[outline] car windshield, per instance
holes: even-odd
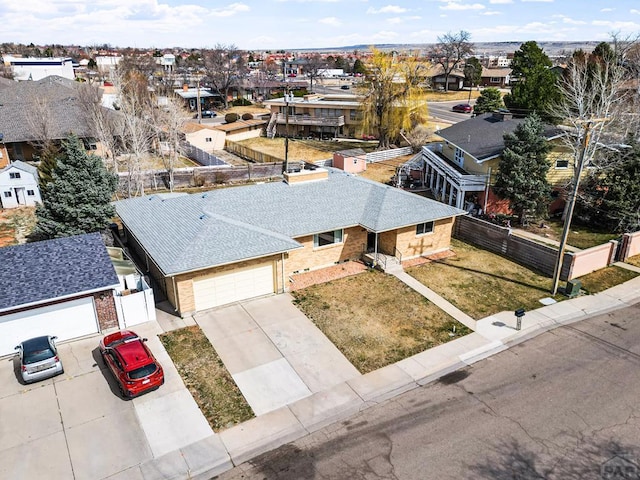
[[[55,356],[55,353],[51,347],[47,337],[38,337],[24,342],[22,346],[23,352],[23,360],[24,364],[31,364],[46,360]]]
[[[149,364],[134,370],[128,373],[129,377],[134,380],[143,378],[150,375],[156,371],[157,367],[155,363],[151,363]]]

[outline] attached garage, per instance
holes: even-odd
[[[36,336],[47,335],[54,335],[58,337],[58,342],[90,334],[97,333],[99,329],[93,297],[86,297],[79,299],[8,315],[0,316],[0,356],[14,353],[14,347],[22,341]]]
[[[193,279],[193,291],[196,311],[203,310],[263,295],[274,293],[274,262],[268,262],[262,264],[209,275]]]

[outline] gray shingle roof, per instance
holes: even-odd
[[[38,172],[36,167],[28,164],[19,160],[15,160],[5,167],[0,170],[0,172],[7,170],[13,167],[23,171],[32,174],[37,180],[38,176]]]
[[[58,76],[50,76],[37,81],[29,81],[17,82],[11,86],[0,89],[0,130],[3,134],[5,143],[34,141],[39,139],[38,131],[43,129],[40,125],[46,124],[47,132],[50,139],[58,140],[66,138],[71,132],[81,138],[95,137],[94,129],[87,119],[86,111],[78,97],[78,83]]]
[[[495,118],[493,113],[485,113],[453,125],[436,133],[452,144],[460,148],[481,162],[501,155],[504,149],[504,135],[515,131],[518,125],[524,122],[525,118],[514,118],[506,120]],[[556,127],[546,124],[544,135],[547,140],[558,135],[559,131]]]
[[[214,190],[203,194],[195,194],[163,199],[157,196],[128,199],[114,203],[123,222],[142,244],[163,272],[168,275],[284,252],[301,246],[294,238],[359,225],[372,231],[379,232],[463,214],[462,210],[407,192],[329,168],[329,178],[325,180],[288,184],[281,182]]]
[[[0,312],[11,310],[21,306],[32,305],[84,293],[112,289],[120,283],[109,257],[105,246],[99,233],[93,233],[75,236],[0,248],[0,276],[5,280],[0,291]]]

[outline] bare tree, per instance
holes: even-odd
[[[310,80],[310,91],[313,92],[313,85],[314,79],[317,79],[321,74],[323,69],[326,69],[327,63],[319,53],[315,53],[310,56],[306,58],[307,62],[304,72]]]
[[[182,129],[189,119],[189,112],[184,108],[182,103],[174,97],[169,97],[166,104],[155,110],[154,125],[156,133],[156,139],[164,166],[167,172],[169,189],[173,192],[174,184],[174,172],[180,156],[181,148],[181,143],[184,136]]]
[[[473,44],[469,42],[471,34],[462,30],[457,33],[448,33],[442,36],[438,37],[438,42],[433,49],[431,55],[435,64],[439,65],[443,68],[443,72],[445,79],[445,91],[448,91],[448,79],[451,73],[461,62],[465,57],[473,53]]]
[[[128,174],[127,195],[131,196],[144,195],[144,184],[143,171],[149,159],[149,155],[154,134],[154,130],[151,122],[152,112],[152,105],[147,83],[145,77],[134,71],[125,72],[117,68],[114,73],[114,86],[117,90],[119,110],[122,117],[122,135],[125,152],[123,156]]]
[[[213,50],[205,55],[204,61],[207,72],[207,76],[216,90],[223,95],[223,99],[226,109],[228,106],[228,97],[230,88],[234,85],[239,84],[239,79],[243,77],[245,64],[243,52],[234,45],[226,45],[218,44]]]
[[[31,100],[27,114],[27,121],[30,133],[33,139],[30,143],[36,150],[40,158],[48,161],[57,154],[57,144],[54,139],[56,127],[54,121],[52,111],[53,106],[46,96],[34,96]]]
[[[86,122],[91,125],[98,141],[102,147],[102,157],[109,172],[118,172],[116,158],[119,152],[119,147],[121,143],[122,125],[118,114],[102,105],[102,93],[97,85],[86,83],[78,85],[78,99],[84,112]]]

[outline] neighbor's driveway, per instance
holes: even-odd
[[[171,451],[202,439],[212,434],[211,429],[187,390],[157,337],[160,330],[155,321],[136,326],[134,330],[142,336],[148,337],[150,347],[165,370],[165,386],[131,401],[121,399],[111,374],[104,367],[97,348],[100,336],[96,336],[59,345],[59,351],[65,370],[63,375],[30,385],[20,385],[16,376],[13,357],[0,359],[0,478],[55,478],[102,479],[124,471]]]
[[[360,375],[358,371],[307,317],[292,304],[292,298],[288,293],[249,301],[195,314],[194,318],[212,344],[256,415],[260,415],[276,409],[317,392],[323,391]]]

